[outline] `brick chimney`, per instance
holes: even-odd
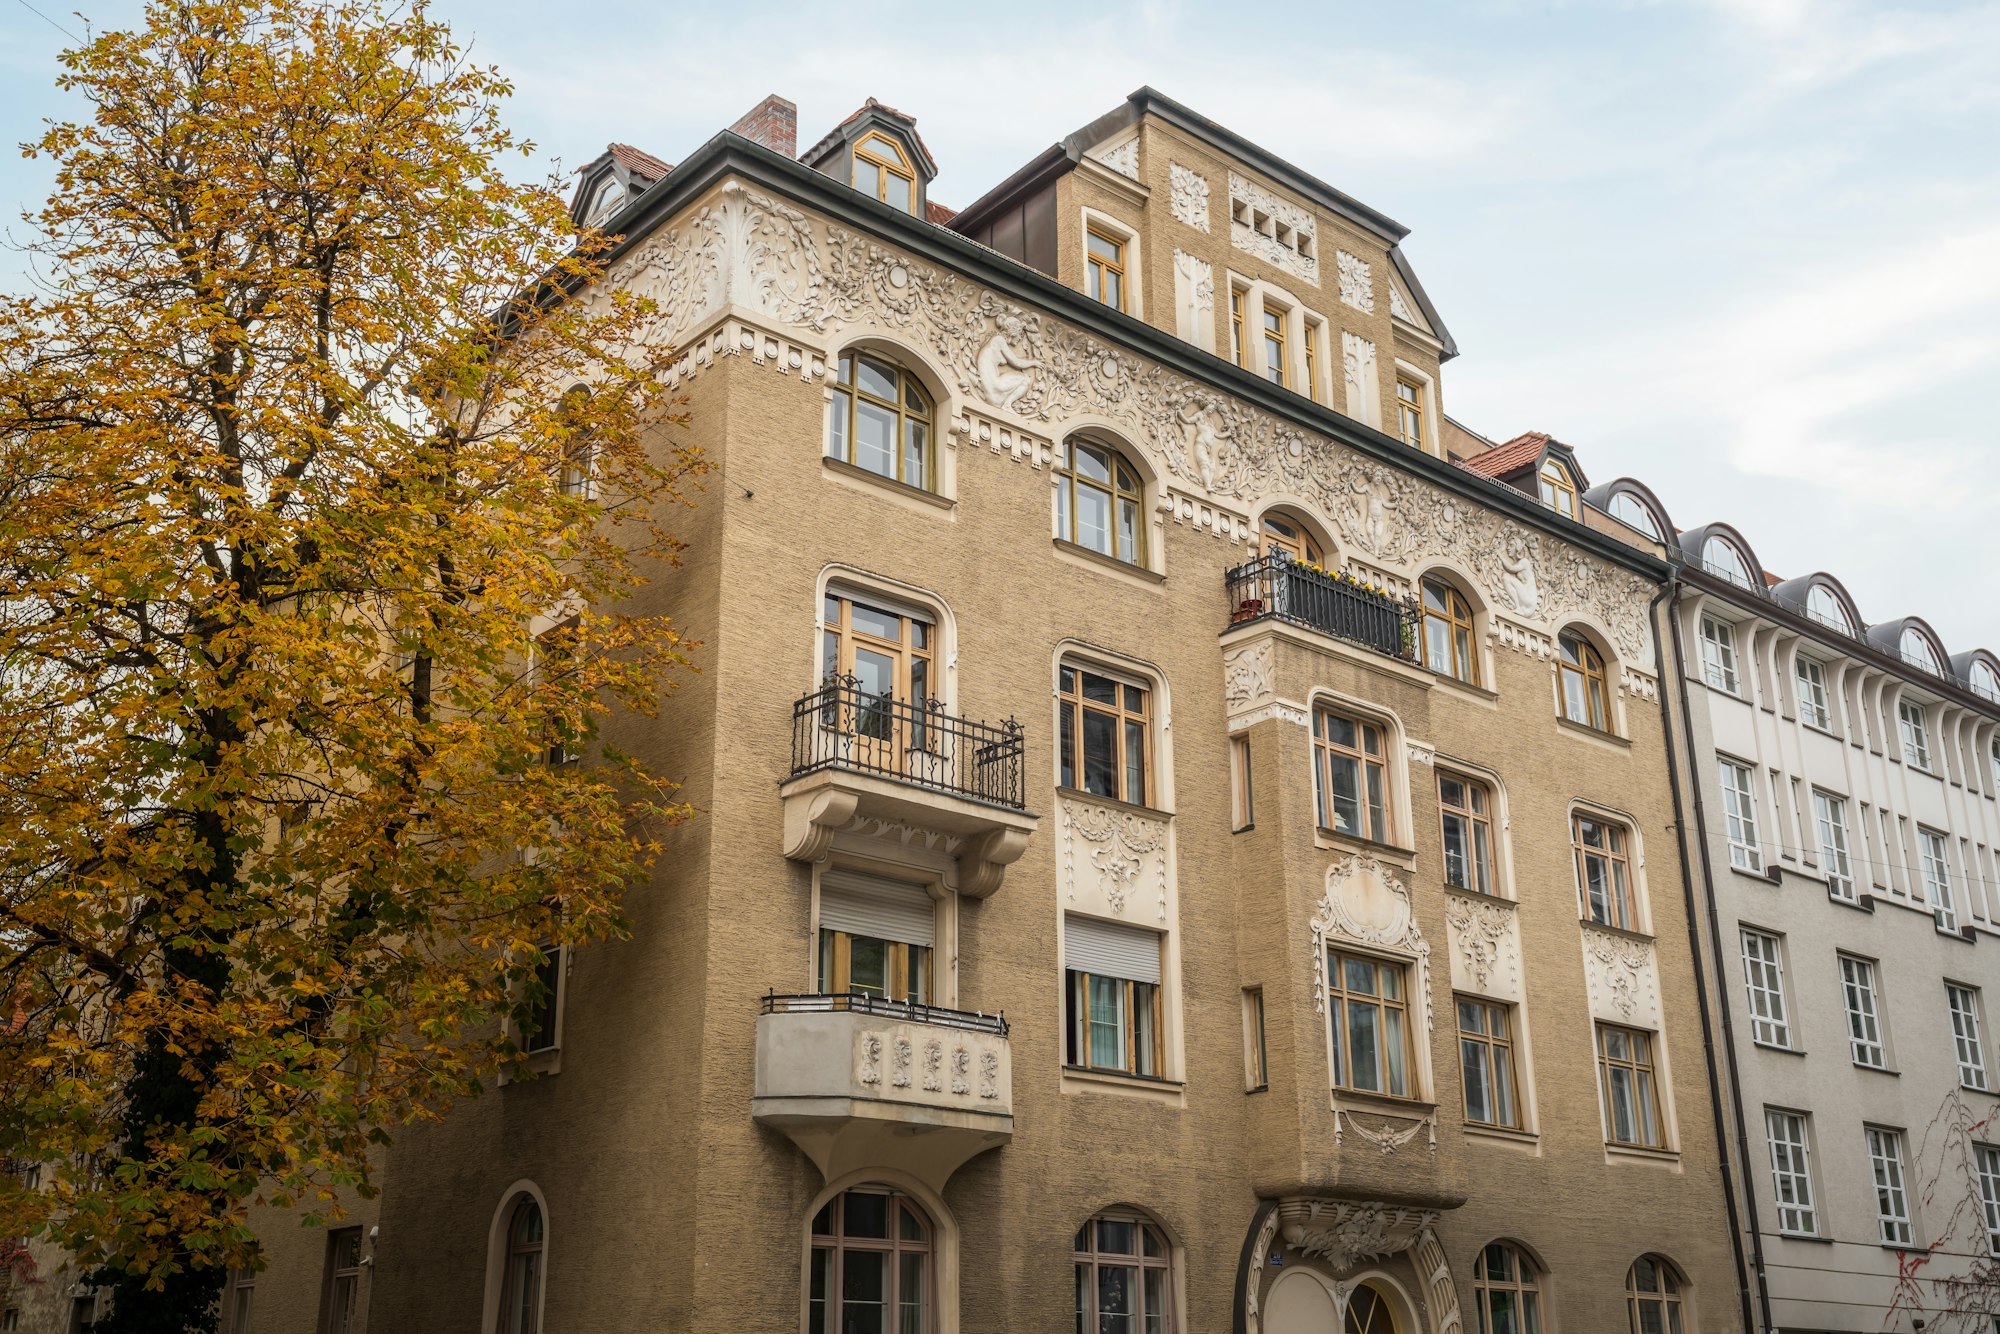
[[[730,127],[731,131],[787,157],[796,159],[797,153],[796,105],[774,94],[769,96]]]

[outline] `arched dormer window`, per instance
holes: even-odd
[[[1637,1259],[1627,1274],[1627,1296],[1631,1334],[1683,1334],[1686,1328],[1683,1310],[1683,1281],[1673,1263],[1659,1256],[1647,1255]]]
[[[1750,569],[1741,552],[1726,539],[1718,536],[1710,536],[1704,541],[1701,554],[1703,566],[1710,573],[1743,587],[1754,587]]]
[[[1982,661],[1975,661],[1970,673],[1970,684],[1974,693],[1991,702],[2000,703],[2000,673],[1989,663]]]
[[[1473,612],[1470,603],[1456,587],[1439,577],[1433,576],[1422,580],[1425,662],[1434,672],[1473,684],[1479,684],[1479,669]]]
[[[1292,559],[1324,567],[1324,554],[1319,542],[1304,522],[1288,512],[1280,510],[1266,512],[1260,522],[1260,540],[1267,555],[1282,552]]]
[[[828,407],[828,456],[920,489],[934,490],[934,413],[931,398],[913,374],[893,362],[871,353],[850,351],[841,356]]]
[[[858,190],[905,212],[912,212],[915,196],[915,172],[903,148],[887,136],[878,132],[868,134],[853,149],[853,184]]]
[[[1907,627],[1902,631],[1899,643],[1900,654],[1904,661],[1933,674],[1942,674],[1940,664],[1931,644],[1921,631],[1913,627]]]
[[[1576,518],[1578,514],[1578,504],[1575,483],[1568,470],[1560,460],[1552,457],[1544,461],[1539,474],[1539,494],[1543,504],[1567,517]]]
[[[501,1291],[499,1334],[538,1334],[543,1280],[544,1222],[540,1206],[534,1198],[524,1194],[516,1202],[508,1226],[505,1267]]]
[[[1814,584],[1807,593],[1806,610],[1811,619],[1850,635],[1854,633],[1854,627],[1840,600],[1830,588],[1823,584]]]
[[[1112,446],[1074,436],[1065,443],[1057,480],[1057,538],[1130,564],[1146,565],[1143,486],[1138,471]]]
[[[1663,541],[1665,537],[1656,518],[1650,508],[1631,492],[1621,491],[1613,494],[1609,503],[1609,513],[1628,526],[1657,540]]]
[[[1604,660],[1594,645],[1574,631],[1566,631],[1558,637],[1558,666],[1561,715],[1568,720],[1601,731],[1609,731],[1608,695]]]

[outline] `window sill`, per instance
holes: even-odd
[[[1555,719],[1560,730],[1583,739],[1594,741],[1621,750],[1630,751],[1631,742],[1618,734],[1575,721],[1558,714]]]
[[[1540,1154],[1540,1138],[1537,1132],[1467,1121],[1462,1128],[1468,1138],[1479,1139],[1512,1149]]]
[[[1125,801],[1118,798],[1098,794],[1058,784],[1057,794],[1078,800],[1101,804],[1125,812],[1164,821],[1172,820],[1173,812]]]
[[[1066,1064],[1061,1067],[1061,1091],[1065,1093],[1104,1093],[1150,1100],[1181,1106],[1185,1105],[1185,1084],[1181,1081],[1120,1071],[1099,1069]]]
[[[1254,831],[1256,827],[1254,822],[1232,828],[1231,832],[1233,835],[1246,833]]]
[[[1245,1096],[1253,1096],[1266,1093],[1270,1090],[1268,1083],[1263,1083],[1245,1090]]]
[[[1884,1066],[1873,1065],[1858,1061],[1850,1062],[1856,1069],[1884,1075],[1900,1079],[1900,1071]]]
[[[1662,1147],[1621,1144],[1605,1142],[1605,1152],[1607,1163],[1626,1163],[1676,1171],[1681,1171],[1681,1156],[1678,1150]]]
[[[1843,740],[1837,732],[1833,731],[1830,725],[1823,725],[1816,723],[1809,719],[1800,719],[1801,725],[1808,730],[1836,741]]]
[[[1800,1057],[1804,1057],[1808,1053],[1803,1049],[1789,1046],[1785,1046],[1753,1039],[1753,1047],[1774,1053]]]
[[[499,1081],[501,1087],[531,1082],[540,1078],[560,1074],[562,1049],[558,1046],[526,1054],[521,1059],[517,1072],[511,1076],[503,1072]]]
[[[1762,870],[1752,870],[1736,865],[1732,860],[1729,869],[1734,873],[1770,886],[1782,885],[1782,870],[1775,866],[1768,866]]]
[[[949,498],[828,455],[822,455],[823,466],[838,479],[855,481],[865,485],[884,488],[892,495],[911,500],[948,511],[955,508],[955,501]]]
[[[1855,911],[1872,915],[1875,911],[1875,896],[1858,894],[1852,898],[1843,897],[1829,890],[1827,896],[1831,903]]]
[[[1438,1112],[1438,1103],[1414,1097],[1404,1097],[1336,1086],[1330,1090],[1334,1104],[1347,1111],[1358,1111],[1368,1114],[1419,1120]]]
[[[1656,939],[1651,933],[1628,928],[1623,928],[1589,918],[1580,918],[1581,925],[1625,939],[1654,945]]]
[[[1835,1244],[1834,1238],[1815,1233],[1809,1233],[1780,1230],[1777,1235],[1786,1240],[1821,1244],[1831,1246]]]
[[[1166,583],[1166,576],[1146,567],[1127,562],[1062,538],[1054,538],[1052,544],[1058,555],[1099,567],[1132,580],[1144,586],[1158,587]]]
[[[1733,689],[1708,680],[1704,677],[1699,681],[1709,692],[1720,695],[1733,700],[1747,704],[1752,702],[1741,693],[1740,689]]]
[[[1315,847],[1322,849],[1348,849],[1393,860],[1413,872],[1417,853],[1414,849],[1341,832],[1324,826],[1315,826]]]
[[[1485,893],[1446,883],[1443,887],[1447,895],[1474,902],[1495,904],[1511,910],[1518,908],[1518,901],[1496,893]]]
[[[1437,685],[1467,696],[1475,701],[1491,705],[1498,703],[1500,697],[1498,692],[1477,683],[1459,678],[1433,668],[1427,668]]]
[[[1962,1090],[1978,1094],[1982,1096],[1992,1096],[1993,1090],[1983,1085],[1977,1085],[1966,1083],[1961,1079],[1959,1086]]]

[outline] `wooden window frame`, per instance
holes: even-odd
[[[1099,1272],[1105,1268],[1131,1269],[1135,1276],[1130,1288],[1136,1303],[1127,1328],[1135,1334],[1171,1334],[1176,1329],[1172,1248],[1163,1231],[1143,1217],[1114,1210],[1092,1216],[1078,1231],[1072,1248],[1078,1304],[1085,1329],[1096,1330],[1101,1326],[1097,1302],[1100,1293]],[[1098,1225],[1102,1222],[1133,1225],[1134,1247],[1131,1253],[1102,1251]],[[1162,1306],[1157,1326],[1150,1322],[1153,1314],[1148,1304],[1148,1274],[1158,1274],[1157,1287]]]
[[[1058,665],[1058,755],[1060,784],[1065,788],[1142,807],[1149,806],[1157,791],[1152,720],[1153,687],[1077,659],[1064,657]],[[1084,786],[1086,769],[1084,716],[1087,712],[1107,716],[1113,720],[1113,759],[1119,791],[1115,793],[1094,793]],[[1086,674],[1117,686],[1115,705],[1086,698],[1083,679]],[[1142,751],[1136,773],[1143,787],[1135,793],[1129,785],[1136,774],[1129,755],[1135,725]],[[1131,705],[1134,690],[1138,696],[1138,707]]]
[[[593,438],[587,429],[578,427],[574,420],[580,405],[588,403],[590,392],[584,385],[577,385],[564,392],[558,403],[557,414],[565,443],[558,460],[557,489],[561,497],[582,500],[590,499],[593,493],[595,451]]]
[[[1290,510],[1275,507],[1260,516],[1258,522],[1258,540],[1261,551],[1265,554],[1281,551],[1292,559],[1323,567],[1325,563],[1323,548],[1310,526]],[[1292,537],[1272,530],[1273,524],[1296,531]]]
[[[1247,369],[1244,320],[1247,289],[1232,284],[1229,294],[1232,348],[1232,361],[1237,367]]]
[[[564,995],[566,982],[567,947],[555,942],[545,941],[539,944],[545,958],[535,969],[535,980],[544,992],[538,1001],[528,994],[522,998],[528,1002],[528,1017],[519,1034],[521,1054],[532,1055],[559,1049],[561,1045]]]
[[[1638,895],[1632,878],[1631,829],[1623,823],[1588,811],[1571,811],[1572,844],[1582,920],[1622,930],[1639,931]],[[1610,895],[1605,904],[1606,915],[1600,917],[1591,899],[1588,865],[1592,859],[1604,862]],[[1586,823],[1596,826],[1607,834],[1601,845],[1588,842],[1584,827]]]
[[[937,621],[913,611],[871,599],[868,592],[838,584],[827,587],[822,599],[822,641],[821,664],[823,685],[828,666],[841,676],[853,675],[856,649],[865,648],[892,659],[894,675],[891,696],[897,702],[923,706],[933,698],[929,692],[933,685],[942,685],[937,679]],[[898,641],[853,627],[853,607],[858,603],[878,613],[898,617]],[[918,663],[922,663],[925,694],[921,699],[915,696]],[[925,626],[924,643],[918,644],[915,626]],[[833,662],[827,662],[827,648],[833,648]],[[831,621],[824,619],[829,611],[835,616]]]
[[[1454,1006],[1461,1069],[1462,1105],[1467,1123],[1514,1130],[1524,1130],[1525,1119],[1517,1049],[1515,1006],[1472,995],[1454,995]],[[1497,1111],[1502,1100],[1497,1089],[1504,1072],[1506,1102],[1512,1119],[1490,1120],[1477,1117],[1470,1104],[1471,1079],[1464,1074],[1469,1061],[1468,1045],[1481,1049],[1487,1073],[1489,1099]],[[1480,1010],[1483,1029],[1467,1030],[1464,1025],[1468,1006]],[[1496,1015],[1505,1031],[1496,1035],[1493,1029]]]
[[[1132,243],[1130,237],[1115,235],[1105,226],[1092,222],[1085,226],[1085,294],[1098,303],[1122,312],[1130,312],[1130,281],[1127,270],[1127,256]],[[1106,274],[1116,278],[1117,300],[1106,300],[1103,291]],[[1093,250],[1090,243],[1093,239],[1111,247],[1115,254],[1107,257]]]
[[[1785,986],[1782,937],[1755,927],[1739,925],[1739,949],[1744,975],[1753,1042],[1785,1050],[1793,1050],[1788,1001]]]
[[[1610,702],[1607,668],[1602,654],[1588,639],[1573,631],[1559,633],[1557,655],[1559,716],[1574,724],[1610,734]],[[1585,717],[1579,718],[1571,713],[1569,685],[1573,679],[1578,682],[1583,697]]]
[[[1327,1005],[1333,1088],[1349,1092],[1404,1101],[1420,1100],[1421,1082],[1411,1006],[1412,967],[1407,961],[1390,959],[1328,945],[1326,969]],[[1353,1082],[1355,1074],[1350,1043],[1352,1027],[1346,1006],[1351,1005],[1375,1009],[1379,1082],[1386,1086],[1375,1090]],[[1388,1018],[1391,1010],[1401,1016],[1403,1090],[1389,1089]],[[1349,961],[1374,969],[1375,994],[1349,991],[1345,980],[1345,966]],[[1382,995],[1381,978],[1385,972],[1397,978],[1398,997]]]
[[[350,1319],[360,1311],[362,1277],[366,1267],[363,1261],[363,1233],[359,1226],[331,1230],[327,1235],[319,1319],[317,1323],[319,1334],[347,1334],[347,1330],[335,1322],[338,1311],[336,1296],[345,1280],[351,1280],[350,1292],[354,1305],[349,1308]],[[350,1245],[353,1260],[345,1264],[342,1259],[343,1247]],[[503,1328],[500,1334],[512,1334]]]
[[[1933,773],[1933,756],[1927,712],[1921,704],[1907,700],[1898,700],[1897,707],[1900,733],[1904,758],[1910,766],[1926,773]]]
[[[1384,723],[1325,701],[1314,705],[1311,738],[1315,780],[1316,815],[1321,828],[1348,837],[1389,845],[1397,828],[1389,750],[1392,730]],[[1360,830],[1341,829],[1338,823],[1333,780],[1336,765],[1344,761],[1354,765]],[[1334,720],[1354,727],[1357,742],[1351,747],[1333,740],[1326,725]],[[1378,745],[1372,755],[1367,748],[1371,735]],[[1375,780],[1374,801],[1369,800],[1371,776]]]
[[[865,1253],[889,1256],[884,1287],[885,1329],[902,1329],[904,1266],[915,1263],[922,1274],[919,1326],[927,1334],[936,1327],[938,1301],[935,1262],[937,1224],[911,1196],[890,1188],[870,1185],[844,1189],[827,1200],[808,1223],[808,1261],[804,1284],[809,1334],[831,1334],[844,1326],[844,1272],[848,1253]],[[851,1237],[845,1231],[848,1196],[856,1194],[887,1197],[888,1206],[887,1238]],[[821,1324],[813,1325],[813,1273],[819,1253],[827,1254]],[[908,1211],[922,1232],[921,1239],[904,1237],[904,1211]],[[828,1219],[829,1232],[818,1231],[820,1218]]]
[[[1426,451],[1428,441],[1427,384],[1405,373],[1399,372],[1396,377],[1396,398],[1398,409],[1399,438],[1407,445]],[[1404,397],[1404,389],[1412,391],[1413,397]],[[1415,438],[1411,439],[1413,418]]]
[[[1069,1010],[1069,1065],[1077,1069],[1153,1079],[1165,1079],[1164,985],[1071,968],[1066,969]],[[1091,980],[1116,983],[1120,989],[1119,1007],[1122,1051],[1115,1053],[1118,1064],[1102,1063],[1092,1036]],[[1142,1032],[1138,1018],[1142,1013],[1150,1016],[1149,1032]]]
[[[1540,1269],[1517,1245],[1504,1241],[1493,1241],[1475,1255],[1473,1270],[1475,1318],[1471,1328],[1481,1331],[1496,1327],[1488,1295],[1495,1293],[1513,1294],[1516,1316],[1512,1327],[1520,1334],[1542,1334]],[[1507,1255],[1510,1273],[1494,1274],[1492,1260],[1496,1251]]]
[[[872,475],[935,494],[938,489],[936,402],[927,385],[909,369],[888,356],[863,348],[848,348],[836,360],[835,378],[828,391],[827,457]],[[894,471],[882,472],[859,460],[857,446],[860,411],[863,403],[894,416]],[[878,374],[886,371],[895,382],[896,393],[893,401],[863,387],[859,363],[866,360]],[[913,427],[922,429],[921,478],[910,478],[910,434]]]
[[[1302,319],[1302,355],[1303,359],[1304,391],[1309,398],[1316,402],[1322,401],[1322,393],[1320,385],[1320,360],[1319,349],[1322,322],[1309,314]]]
[[[1291,312],[1285,307],[1268,301],[1260,303],[1260,336],[1264,378],[1281,388],[1291,388],[1291,369],[1289,361],[1289,330],[1287,326]],[[1275,363],[1272,355],[1275,343]]]
[[[1577,492],[1573,476],[1559,459],[1546,458],[1538,471],[1538,495],[1545,507],[1572,519],[1579,517]]]
[[[861,938],[879,940],[887,947],[888,994],[880,998],[894,1002],[913,1002],[924,1005],[933,1004],[936,977],[935,948],[872,937]],[[875,995],[869,991],[856,989],[851,978],[853,933],[823,926],[819,929],[817,968],[820,992],[830,995]],[[921,987],[912,987],[912,966],[921,979]]]
[[[1597,1049],[1601,1095],[1604,1100],[1604,1133],[1606,1143],[1615,1147],[1663,1150],[1668,1143],[1655,1050],[1658,1035],[1650,1031],[1601,1022],[1597,1024]],[[1653,1138],[1619,1138],[1618,1133],[1613,1071],[1626,1071],[1632,1084],[1635,1137],[1646,1134],[1646,1119],[1650,1119]],[[1610,1053],[1608,1038],[1615,1034],[1625,1036],[1631,1056],[1618,1058]],[[1643,1090],[1643,1106],[1638,1098]]]
[[[1987,1233],[1990,1253],[2000,1257],[2000,1147],[1982,1143],[1974,1143],[1974,1170],[1977,1180],[1984,1225]]]
[[[1118,447],[1095,439],[1072,436],[1063,443],[1060,461],[1057,468],[1058,539],[1140,569],[1149,569],[1144,475]],[[1077,512],[1078,492],[1086,488],[1107,497],[1109,551],[1101,551],[1079,540],[1081,533]],[[1076,466],[1076,452],[1081,449],[1103,455],[1108,465],[1109,483],[1085,476]],[[1131,552],[1120,551],[1120,508],[1128,502],[1133,508],[1134,521]]]
[[[1245,1080],[1246,1092],[1254,1093],[1267,1090],[1269,1081],[1268,1052],[1265,1022],[1265,1004],[1263,987],[1257,986],[1243,988],[1243,1013],[1245,1056]]]
[[[227,1273],[219,1328],[222,1334],[253,1334],[255,1327],[255,1296],[257,1272],[254,1268],[231,1267]],[[0,1322],[0,1330],[11,1328]]]
[[[1764,1110],[1769,1164],[1780,1232],[1789,1235],[1815,1237],[1819,1235],[1816,1194],[1812,1177],[1812,1155],[1808,1114],[1787,1109],[1767,1106]]]
[[[537,679],[544,681],[560,673],[576,654],[582,636],[581,615],[572,615],[557,622],[534,637],[534,669]],[[543,761],[549,768],[560,769],[576,766],[582,759],[581,734],[567,726],[563,720],[551,716],[544,721]]]
[[[1436,776],[1444,884],[1478,894],[1493,896],[1500,892],[1497,843],[1494,836],[1495,793],[1490,783],[1450,769],[1438,769]],[[1462,883],[1453,877],[1452,835],[1451,820],[1455,818],[1464,823],[1465,846],[1458,860],[1468,873],[1464,878],[1474,883]],[[1465,804],[1454,803],[1446,793],[1446,783],[1458,783],[1466,792]]]
[[[1255,827],[1255,797],[1252,772],[1251,742],[1248,735],[1238,734],[1229,739],[1232,816],[1232,833],[1243,833]]]
[[[1646,1255],[1629,1269],[1626,1280],[1626,1293],[1631,1334],[1641,1334],[1648,1328],[1655,1328],[1666,1334],[1685,1334],[1687,1329],[1684,1312],[1684,1283],[1677,1269],[1662,1256]],[[1649,1291],[1639,1286],[1638,1263],[1650,1263],[1661,1278],[1658,1289]],[[1649,1326],[1642,1318],[1642,1307],[1648,1305],[1659,1307],[1659,1319]]]
[[[1448,580],[1432,575],[1419,581],[1423,610],[1423,641],[1424,663],[1433,672],[1476,686],[1481,684],[1479,641],[1475,614],[1468,598]],[[1442,627],[1446,645],[1445,665],[1440,667],[1432,650],[1431,630],[1434,623]]]
[[[854,143],[852,154],[855,163],[868,162],[877,168],[877,179],[874,197],[893,208],[897,206],[888,198],[888,181],[892,175],[906,182],[910,198],[909,213],[915,215],[919,199],[917,174],[902,146],[889,136],[879,131],[871,130]],[[878,142],[887,146],[894,157],[886,157],[871,146]],[[850,185],[859,190],[858,169],[851,169]]]
[[[1924,885],[1926,902],[1932,912],[1937,929],[1950,934],[1957,934],[1958,916],[1951,872],[1949,835],[1919,824],[1917,830],[1918,862]]]

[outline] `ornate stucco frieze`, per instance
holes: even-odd
[[[1412,1249],[1426,1230],[1436,1225],[1439,1211],[1373,1202],[1304,1198],[1282,1200],[1279,1209],[1283,1234],[1288,1245],[1306,1254],[1324,1258],[1337,1273],[1345,1273],[1362,1264],[1384,1260]]]
[[[1116,806],[1058,795],[1060,853],[1066,901],[1081,910],[1125,917],[1129,901],[1143,892],[1156,900],[1152,915],[1162,922],[1169,917],[1168,821]]]
[[[1199,173],[1178,163],[1170,163],[1170,203],[1173,216],[1178,220],[1205,233],[1210,231],[1209,212],[1210,187],[1205,177]]]
[[[1230,229],[1231,242],[1237,248],[1264,260],[1308,282],[1318,284],[1316,220],[1311,212],[1277,196],[1252,181],[1231,171],[1229,182],[1232,215]],[[1307,254],[1237,218],[1239,204],[1246,205],[1253,214],[1260,213],[1271,219],[1275,227],[1282,227],[1305,239]]]
[[[1339,298],[1343,303],[1368,313],[1374,313],[1375,303],[1371,264],[1343,249],[1338,249],[1336,253]]]
[[[1112,170],[1134,181],[1140,181],[1139,156],[1139,138],[1135,136],[1113,147],[1092,153],[1094,158]]]

